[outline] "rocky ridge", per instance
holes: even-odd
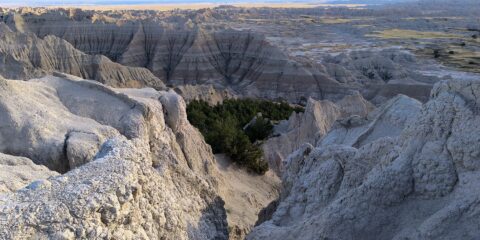
[[[4,23],[0,23],[0,58],[3,59],[0,65],[0,75],[12,79],[24,79],[24,80],[47,75],[57,71],[66,73],[81,77],[85,79],[92,79],[114,87],[138,87],[149,86],[158,89],[162,89],[165,87],[162,81],[145,68],[133,67],[127,67],[117,63],[113,62],[106,57],[101,55],[88,55],[74,48],[71,44],[64,40],[54,36],[46,36],[42,39],[38,38],[35,34],[11,31]]]
[[[404,50],[393,48],[376,50],[360,50],[324,57],[323,61],[327,74],[339,82],[355,86],[365,86],[360,88],[363,96],[378,105],[399,94],[403,94],[421,101],[425,103],[428,99],[430,91],[434,83],[441,79],[433,76],[426,76],[414,70],[418,68],[419,60],[411,53]]]
[[[204,101],[213,106],[214,105],[221,104],[224,100],[229,99],[234,99],[238,98],[238,94],[228,89],[218,89],[210,85],[182,85],[174,88],[174,90],[188,103],[195,100]]]
[[[270,168],[274,170],[280,176],[284,169],[284,160],[292,153],[304,144],[307,143],[315,145],[315,143],[321,139],[335,126],[336,122],[349,117],[364,119],[375,107],[358,93],[357,94],[348,96],[335,103],[327,100],[318,101],[310,98],[307,102],[304,113],[293,113],[288,120],[282,121],[274,127],[274,136],[266,140],[262,146],[265,158],[268,162]]]
[[[5,65],[1,74],[28,79],[60,70],[118,87],[163,87],[160,77],[171,85],[195,84],[175,89],[189,100],[202,99],[214,104],[230,95],[219,89],[231,87],[243,96],[304,101],[309,97],[333,99],[337,102],[308,100],[305,114],[294,115],[276,128],[277,137],[268,140],[264,146],[272,166],[283,179],[283,191],[280,197],[261,212],[256,226],[247,239],[370,239],[374,236],[381,239],[470,239],[478,236],[478,159],[478,110],[480,83],[472,80],[439,82],[433,89],[430,101],[423,105],[411,96],[423,101],[434,81],[410,74],[397,63],[415,64],[408,55],[389,52],[353,52],[333,58],[323,65],[307,66],[291,60],[257,33],[222,29],[209,30],[197,22],[218,17],[214,11],[208,10],[181,17],[173,15],[162,21],[141,19],[122,12],[122,20],[91,11],[22,9],[20,13],[2,15],[2,20],[16,32],[0,22],[0,47]],[[219,174],[209,146],[187,120],[184,100],[173,91],[159,92],[153,89],[117,89],[59,73],[25,82],[0,79],[0,186],[0,238],[74,239],[79,238],[151,239],[160,237],[180,239],[212,239],[241,238],[250,231],[253,213],[277,194],[269,179],[255,180],[245,173],[226,168]],[[363,96],[380,106],[376,109],[360,95],[346,96],[359,89]],[[57,57],[63,54],[75,56],[73,61]],[[242,220],[242,209],[251,208]],[[410,97],[393,95],[407,91]],[[245,192],[240,188],[256,188]],[[64,50],[55,51],[55,44]]]
[[[280,238],[285,239],[370,239],[373,235],[380,239],[469,239],[479,235],[478,220],[478,153],[478,113],[480,82],[473,80],[453,80],[437,83],[431,93],[431,99],[419,109],[420,104],[401,96],[386,104],[386,108],[377,110],[382,113],[370,123],[369,137],[360,137],[369,141],[344,141],[328,143],[319,143],[317,147],[307,144],[289,156],[283,177],[284,190],[274,213],[263,219],[267,220],[255,228],[246,239]],[[390,131],[386,122],[396,122],[401,131]],[[328,135],[342,135],[337,131],[332,131],[324,138],[339,139]],[[409,116],[395,113],[413,113]],[[371,134],[377,131],[384,134]]]
[[[224,203],[218,195],[214,159],[209,146],[203,140],[199,132],[187,123],[183,99],[173,92],[158,92],[152,89],[126,89],[119,91],[91,81],[87,81],[64,75],[60,77],[47,77],[26,82],[6,80],[0,80],[2,130],[0,134],[1,151],[28,157],[34,162],[46,165],[53,169],[68,170],[65,174],[38,180],[17,191],[0,195],[0,235],[2,239],[25,238],[29,237],[70,239],[83,238],[151,239],[159,236],[174,237],[180,239],[226,239],[228,235]],[[21,158],[27,165],[32,165],[27,158]],[[15,145],[5,139],[15,139]],[[32,148],[20,148],[29,144]],[[24,111],[25,106],[32,110]]]
[[[26,158],[18,157],[0,153],[0,194],[6,193],[13,192],[22,188],[28,185],[32,182],[38,179],[45,179],[50,177],[58,175],[58,173],[50,170],[46,167],[41,165],[34,164],[30,159]]]
[[[393,48],[377,48],[366,50],[345,51],[340,54],[321,54],[313,59],[304,56],[300,57],[285,50],[282,43],[272,39],[289,33],[278,34],[267,30],[264,35],[254,31],[245,31],[244,23],[242,15],[244,10],[219,7],[214,9],[175,11],[85,11],[78,9],[56,9],[34,8],[4,9],[1,20],[15,32],[32,33],[41,38],[55,36],[65,40],[78,50],[88,54],[105,56],[110,60],[125,66],[145,68],[172,88],[184,85],[212,85],[217,89],[231,89],[243,96],[256,98],[281,99],[296,103],[304,101],[309,97],[337,101],[346,96],[358,91],[368,100],[377,105],[400,93],[425,102],[434,83],[442,78],[422,73],[422,61],[405,49]],[[253,19],[257,13],[260,18],[267,17],[270,10],[274,14],[281,10],[253,9],[247,15]],[[156,88],[155,81],[148,81],[147,85]],[[307,32],[307,36],[313,34],[318,37],[316,32]],[[317,32],[322,30],[312,26]]]
[[[62,10],[40,11],[26,11],[22,12],[11,11],[6,13],[2,20],[15,31],[33,33],[41,38],[53,35],[68,41],[75,48],[88,54],[100,54],[106,56],[111,60],[127,66],[147,68],[156,76],[168,84],[175,86],[190,84],[209,84],[224,88],[229,87],[245,96],[274,99],[281,98],[291,101],[300,101],[302,97],[328,98],[340,98],[351,91],[348,86],[343,86],[329,77],[316,66],[308,66],[294,61],[268,42],[263,35],[250,32],[221,28],[212,30],[208,27],[193,22],[187,17],[167,17],[145,20],[140,18],[107,20],[94,17],[91,13],[77,14],[73,17]],[[198,16],[203,13],[191,13]]]

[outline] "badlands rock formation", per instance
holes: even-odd
[[[421,102],[403,95],[398,95],[398,96],[390,100],[364,117],[353,115],[340,119],[333,125],[331,130],[326,136],[315,144],[323,146],[325,145],[338,144],[356,147],[360,147],[381,137],[396,136],[408,125],[410,121],[414,120],[421,108]]]
[[[243,96],[273,99],[282,98],[292,102],[300,102],[309,97],[336,101],[359,90],[366,99],[377,105],[400,93],[424,102],[427,101],[432,85],[443,77],[424,73],[426,63],[403,48],[379,45],[367,34],[374,29],[367,27],[358,29],[356,24],[336,30],[336,24],[319,24],[315,21],[310,22],[296,21],[291,28],[271,16],[279,16],[284,19],[313,18],[322,18],[339,10],[312,9],[249,9],[221,7],[212,9],[161,12],[150,11],[84,11],[77,9],[53,9],[35,8],[5,9],[0,15],[1,20],[14,31],[34,34],[42,39],[54,36],[66,40],[76,49],[87,54],[104,56],[110,60],[125,66],[145,68],[169,86],[194,85],[212,85],[216,88],[229,88]],[[121,71],[127,83],[130,75],[141,75],[140,81],[144,81],[149,86],[157,88],[150,76],[146,76],[143,70],[128,68]],[[317,44],[351,45],[353,50],[334,52],[331,56],[321,47],[317,50],[309,49]],[[118,77],[108,68],[103,66],[102,70],[110,78]],[[341,40],[334,38],[339,30],[346,37]],[[355,47],[358,42],[369,49]],[[89,78],[98,79],[97,74],[90,74]],[[343,14],[340,10],[338,17],[349,18]],[[392,23],[380,22],[393,28]],[[298,35],[299,40],[290,41]],[[74,70],[68,73],[79,75]]]
[[[183,16],[171,16],[153,20],[114,18],[100,18],[97,13],[88,12],[72,14],[63,10],[29,11],[25,9],[16,12],[12,10],[3,17],[3,21],[11,28],[16,31],[33,33],[42,39],[52,35],[65,39],[77,49],[88,54],[101,54],[112,60],[127,66],[148,68],[153,74],[167,83],[175,86],[189,84],[212,84],[218,87],[230,87],[245,96],[275,99],[282,98],[292,101],[299,101],[303,97],[326,98],[340,98],[350,91],[347,87],[341,86],[337,81],[330,78],[316,66],[307,66],[291,60],[276,47],[270,44],[262,35],[251,32],[226,29],[218,29],[210,30]],[[192,15],[204,15],[203,11]]]
[[[175,88],[174,90],[188,103],[194,100],[199,100],[204,101],[208,103],[213,106],[223,102],[223,100],[230,99],[234,99],[238,98],[237,94],[229,89],[217,89],[210,85],[182,85]]]
[[[0,194],[2,194],[16,191],[28,185],[32,182],[38,179],[45,179],[49,177],[58,175],[58,173],[50,170],[46,167],[41,165],[34,164],[30,159],[22,157],[18,157],[4,154],[0,152]]]
[[[300,147],[305,143],[314,144],[328,133],[335,123],[337,119],[353,116],[356,118],[365,118],[375,107],[370,103],[364,99],[358,92],[356,95],[351,95],[344,98],[336,103],[327,100],[319,101],[309,98],[304,113],[293,113],[288,120],[280,122],[274,129],[274,134],[279,136],[270,138],[263,144],[264,156],[269,163],[269,167],[274,170],[279,174],[284,170],[283,162],[285,158]]]
[[[362,93],[365,97],[376,104],[380,104],[398,94],[403,94],[424,102],[428,100],[429,93],[434,83],[440,80],[438,77],[430,76],[425,76],[417,72],[411,70],[418,68],[418,62],[414,55],[408,52],[394,48],[369,51],[367,50],[355,51],[327,57],[324,60],[325,69],[329,76],[342,83],[355,86],[363,86]]]
[[[180,239],[224,239],[228,237],[226,214],[223,201],[217,193],[216,169],[210,148],[203,140],[199,132],[187,122],[183,99],[173,92],[158,92],[152,89],[125,90],[119,91],[94,82],[77,79],[71,76],[39,78],[28,82],[0,79],[0,130],[0,146],[2,152],[30,158],[33,162],[47,166],[53,170],[68,171],[63,176],[34,165],[29,159],[2,155],[2,172],[8,168],[13,179],[19,177],[21,185],[33,178],[41,178],[18,191],[0,195],[0,239],[22,239],[34,237],[41,239],[105,238],[126,239],[154,239],[160,237]],[[21,186],[7,183],[8,190],[15,190]],[[25,173],[19,174],[20,169],[26,169]],[[21,167],[12,171],[14,165]],[[2,176],[2,189],[5,184]]]
[[[28,79],[42,76],[57,71],[64,72],[87,79],[93,79],[111,86],[118,87],[135,87],[150,86],[161,90],[164,86],[163,82],[145,68],[131,67],[127,67],[111,61],[106,57],[101,55],[88,55],[76,49],[66,41],[54,36],[47,36],[42,39],[38,38],[35,34],[30,33],[12,32],[4,23],[0,23],[0,75],[13,79]]]
[[[316,148],[308,144],[298,150],[288,158],[283,177],[284,189],[275,212],[264,222],[253,230],[247,239],[371,239],[373,235],[378,239],[473,239],[480,235],[479,211],[478,207],[480,186],[479,171],[479,111],[480,81],[468,80],[453,80],[437,83],[431,93],[431,100],[418,110],[419,105],[405,97],[399,97],[386,104],[386,109],[379,109],[380,115],[369,124],[372,128],[368,137],[360,137],[363,141],[340,141],[343,145],[321,143]],[[387,124],[406,122],[402,131],[391,130],[391,125]],[[328,134],[344,134],[334,131]],[[403,113],[416,113],[412,115],[403,115]],[[336,136],[329,139],[343,139]],[[394,105],[404,106],[398,108]]]
[[[471,239],[479,237],[480,147],[479,107],[480,82],[471,80],[439,82],[433,89],[430,101],[423,105],[415,99],[425,102],[437,77],[426,77],[411,70],[417,63],[412,54],[392,49],[373,51],[352,51],[315,60],[288,56],[269,38],[255,32],[229,29],[224,10],[176,11],[166,13],[151,11],[120,11],[102,12],[67,9],[0,9],[0,76],[26,81],[0,79],[0,239],[242,239],[248,234],[247,239]],[[264,176],[253,176],[218,156],[218,162],[201,135],[187,120],[185,102],[179,93],[188,101],[199,99],[215,104],[232,97],[281,98],[293,102],[308,103],[304,114],[294,114],[275,128],[276,137],[265,141],[264,150],[273,171]],[[255,9],[259,14],[272,12],[267,9]],[[165,84],[174,89],[165,92]],[[277,175],[282,177],[282,188]]]
[[[132,79],[137,79],[147,85],[158,89],[160,82],[144,72],[145,68],[167,84],[172,86],[191,85],[212,85],[216,88],[229,88],[243,96],[273,99],[282,98],[292,102],[299,102],[307,98],[338,100],[359,90],[364,97],[377,105],[400,93],[424,101],[428,100],[428,95],[434,82],[439,81],[438,77],[422,75],[417,67],[418,61],[412,54],[396,48],[366,51],[354,51],[332,56],[325,55],[319,60],[298,59],[287,55],[276,45],[263,35],[252,31],[233,30],[225,22],[229,18],[221,8],[210,10],[167,12],[123,11],[105,12],[57,9],[23,9],[7,10],[2,14],[2,21],[14,31],[24,33],[32,33],[41,38],[49,41],[54,36],[66,40],[76,49],[87,54],[106,56],[95,58],[94,65],[100,62],[103,67],[87,75],[84,71],[76,70],[66,63],[66,72],[91,79],[117,78],[133,86]],[[110,66],[108,59],[128,67],[121,70],[121,76],[117,76]],[[33,64],[38,68],[46,67]]]

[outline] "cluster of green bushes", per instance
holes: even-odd
[[[276,121],[287,119],[293,111],[304,111],[299,107],[292,107],[288,103],[282,102],[278,103],[264,100],[242,99],[231,99],[215,106],[211,106],[207,103],[203,101],[192,101],[187,107],[188,121],[201,131],[207,143],[211,145],[214,153],[225,153],[235,162],[258,174],[264,174],[268,169],[268,163],[262,159],[263,153],[257,141],[266,139],[271,133],[273,128],[272,121]],[[249,124],[254,117],[256,117],[256,121]],[[261,112],[261,116],[256,115]],[[247,124],[250,125],[244,129]]]

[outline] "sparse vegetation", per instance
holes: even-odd
[[[478,44],[471,42],[472,47],[466,47],[458,43],[441,45],[431,48],[418,51],[419,54],[426,56],[431,56],[439,61],[444,64],[450,66],[455,67],[464,71],[479,73],[480,71],[476,63],[480,57],[480,53],[476,49],[478,48]]]
[[[203,101],[194,101],[189,104],[187,108],[187,112],[190,123],[197,127],[201,132],[205,138],[206,142],[210,144],[214,153],[226,153],[233,161],[255,173],[262,174],[268,170],[268,164],[262,159],[263,153],[257,141],[263,140],[271,134],[273,128],[272,121],[287,119],[294,111],[299,112],[304,110],[299,107],[293,107],[284,102],[278,103],[268,101],[247,99],[240,100],[227,100],[220,104],[212,107]],[[255,117],[255,121],[251,121]]]
[[[388,39],[431,39],[452,38],[461,38],[461,36],[455,34],[451,34],[442,32],[436,32],[420,31],[401,29],[388,29],[390,30],[379,31],[374,34],[368,36],[381,38]]]

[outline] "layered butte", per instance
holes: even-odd
[[[49,11],[45,13],[27,14],[11,13],[4,16],[4,22],[11,28],[17,31],[33,33],[41,39],[51,35],[67,40],[75,48],[87,54],[101,54],[116,62],[126,66],[146,68],[167,84],[178,86],[186,84],[210,84],[222,87],[229,87],[247,96],[275,99],[280,98],[295,101],[308,97],[320,98],[344,96],[348,91],[348,87],[343,86],[335,80],[330,78],[317,66],[307,66],[291,60],[276,47],[272,45],[260,34],[247,31],[240,31],[229,29],[215,29],[197,24],[187,17],[142,20],[138,19],[125,20],[94,18],[99,16],[86,12],[78,12],[69,16],[61,11]]]

